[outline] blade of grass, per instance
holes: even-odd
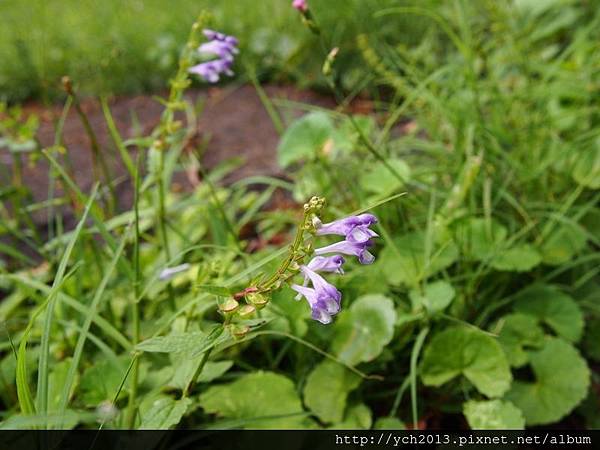
[[[413,429],[418,429],[418,416],[417,393],[417,363],[420,352],[429,331],[429,327],[426,327],[421,330],[416,339],[411,353],[410,364],[410,381],[411,403],[413,425]]]
[[[111,261],[110,262],[89,306],[90,313],[86,317],[73,354],[72,361],[69,367],[63,387],[62,395],[59,406],[59,412],[64,413],[67,407],[72,386],[75,380],[76,373],[80,362],[84,346],[93,318],[92,313],[96,312],[98,306],[110,279],[112,276],[129,236],[129,232],[125,232],[122,237],[121,242]]]
[[[48,401],[49,355],[50,337],[53,319],[54,310],[57,302],[59,290],[72,252],[84,226],[88,215],[95,199],[98,188],[97,183],[93,189],[83,214],[69,243],[62,257],[50,292],[48,298],[45,321],[41,339],[40,350],[40,354],[38,364],[38,381],[36,399],[36,407],[39,414],[47,414]]]

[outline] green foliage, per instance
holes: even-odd
[[[211,387],[199,397],[199,404],[208,413],[212,413],[230,419],[242,420],[245,425],[250,428],[302,428],[308,425],[304,417],[301,402],[297,394],[292,381],[285,377],[271,372],[260,371],[255,373],[245,375],[232,383]]]
[[[597,101],[600,11],[592,3],[521,0],[512,2],[399,2],[392,0],[351,0],[340,9],[323,0],[309,2],[321,35],[310,34],[289,2],[224,1],[214,5],[210,26],[240,37],[239,80],[294,80],[334,90],[339,107],[331,110],[279,100],[267,105],[281,137],[276,156],[287,180],[258,176],[231,183],[236,162],[225,162],[209,170],[199,158],[205,145],[194,126],[198,109],[182,94],[188,79],[185,65],[172,77],[189,23],[203,3],[177,0],[166,10],[161,2],[125,2],[117,8],[112,1],[70,7],[50,2],[0,4],[1,95],[12,100],[35,95],[50,98],[58,78],[68,72],[86,93],[129,92],[163,86],[168,78],[175,81],[156,130],[124,141],[105,101],[101,103],[116,153],[100,139],[98,157],[122,158],[125,178],[100,177],[97,192],[82,184],[63,120],[78,99],[70,98],[56,126],[55,146],[41,150],[35,135],[40,120],[17,107],[0,106],[0,395],[2,428],[98,428],[99,422],[112,428],[281,428],[402,429],[408,424],[430,428],[456,423],[475,428],[516,428],[555,424],[596,427],[600,411],[594,385],[600,354],[598,160],[599,150]],[[342,310],[328,326],[313,321],[307,301],[295,299],[286,282],[302,283],[295,258],[286,259],[305,201],[314,195],[328,199],[321,218],[324,222],[367,211],[377,215],[374,264],[365,267],[346,255],[345,274],[323,274],[342,294]],[[48,162],[49,197],[32,201],[29,166]],[[308,238],[313,223],[304,222],[293,248],[308,254],[331,237]],[[321,75],[324,53],[334,46],[340,47],[327,78]],[[187,263],[190,267],[170,280],[159,279],[164,269]],[[252,290],[271,279],[273,295]],[[189,179],[184,190],[176,189],[173,180]],[[31,16],[27,30],[14,28]]]
[[[435,335],[427,347],[423,359],[421,376],[424,384],[432,386],[439,386],[460,375],[465,377],[483,394],[489,397],[500,397],[509,389],[512,379],[509,366],[502,348],[495,339],[479,331],[463,327],[451,327]]]
[[[471,428],[477,430],[490,430],[497,429],[499,430],[524,429],[525,421],[521,411],[510,402],[499,400],[495,400],[479,401],[471,400],[464,403],[463,408],[463,412]]]
[[[590,382],[590,372],[584,360],[573,346],[559,338],[548,337],[540,350],[532,351],[530,355],[530,365],[535,377],[535,382],[530,382],[515,380],[510,391],[506,394],[506,398],[514,403],[524,414],[527,425],[538,425],[556,422],[566,415],[585,398]]]

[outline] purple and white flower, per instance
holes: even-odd
[[[291,288],[297,292],[300,296],[304,296],[308,302],[311,308],[311,317],[316,320],[324,324],[329,324],[332,320],[331,316],[336,314],[340,311],[341,293],[331,285],[335,291],[334,296],[332,289],[325,290],[292,284]]]
[[[326,257],[322,256],[316,256],[308,263],[306,267],[311,270],[317,272],[329,272],[333,273],[344,274],[344,271],[342,267],[346,260],[340,255],[334,255]]]
[[[367,249],[373,245],[371,239],[364,242],[353,242],[345,240],[321,248],[315,249],[315,255],[323,255],[333,253],[339,253],[356,256],[361,264],[371,264],[376,258]]]
[[[189,70],[189,72],[199,75],[207,81],[213,83],[218,82],[220,78],[220,74],[224,73],[227,75],[232,76],[234,73],[230,70],[231,62],[223,60],[216,60],[205,62],[192,67]]]
[[[237,47],[239,41],[234,37],[212,30],[206,29],[202,31],[209,41],[201,45],[198,49],[199,53],[204,54],[213,55],[218,58],[198,64],[190,68],[189,72],[198,75],[208,82],[213,83],[218,82],[222,74],[230,76],[235,75],[231,68],[235,56],[239,51]]]
[[[166,267],[160,272],[159,276],[159,280],[163,281],[170,280],[178,274],[187,271],[191,267],[189,263],[185,263],[180,265],[172,267]]]
[[[351,216],[328,223],[324,224],[317,222],[316,225],[316,235],[338,235],[345,236],[347,241],[355,243],[363,243],[379,235],[368,227],[377,223],[377,218],[371,214],[361,214],[356,216]]]

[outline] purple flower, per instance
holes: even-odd
[[[293,0],[292,4],[293,8],[297,9],[298,11],[305,12],[308,10],[308,4],[306,0]]]
[[[371,264],[376,258],[366,249],[374,244],[369,240],[362,242],[352,242],[345,240],[321,248],[315,249],[315,255],[322,255],[330,253],[339,253],[357,256],[360,263],[363,264]]]
[[[201,63],[190,68],[189,72],[199,75],[208,82],[213,83],[218,82],[222,73],[231,76],[235,73],[230,69],[234,59],[234,55],[240,51],[237,49],[238,39],[210,29],[206,29],[202,31],[209,41],[201,45],[197,50],[201,53],[216,55],[218,59]]]
[[[333,297],[330,290],[320,290],[317,288],[311,288],[295,284],[291,284],[291,288],[306,298],[311,308],[311,317],[316,320],[324,324],[329,324],[332,320],[331,316],[338,313],[340,309],[341,293],[332,286],[336,293]]]
[[[378,234],[369,228],[373,224],[377,223],[377,218],[371,214],[363,214],[355,216],[351,216],[325,224],[317,223],[316,230],[316,235],[327,235],[332,234],[344,236],[347,241],[355,243],[364,243],[374,237],[378,237]]]
[[[329,272],[341,274],[345,274],[342,266],[345,262],[345,259],[340,255],[328,256],[330,257],[318,256],[315,257],[308,263],[306,267],[311,270],[317,272]]]
[[[227,61],[232,62],[234,58],[233,54],[236,54],[240,51],[233,45],[224,41],[215,40],[208,42],[201,45],[198,49],[201,53],[213,54],[217,56],[221,59]]]
[[[230,76],[234,74],[230,69],[231,63],[232,62],[218,59],[216,60],[205,62],[192,67],[189,70],[190,73],[194,73],[200,76],[209,82],[213,83],[218,82],[220,78],[220,74],[224,73]]]

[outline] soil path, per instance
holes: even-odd
[[[209,139],[202,163],[209,169],[232,157],[243,157],[244,164],[227,178],[228,182],[252,175],[284,176],[276,161],[275,154],[279,136],[254,87],[244,85],[239,87],[215,88],[204,90],[190,90],[185,97],[192,102],[203,101],[203,109],[198,121],[198,140]],[[164,107],[151,96],[116,97],[109,103],[116,125],[124,139],[149,134],[158,121]],[[75,111],[72,107],[65,121],[63,141],[71,160],[76,183],[87,192],[94,182],[89,138]],[[266,86],[265,91],[286,123],[307,111],[299,103],[331,108],[336,105],[330,97],[309,91],[303,91],[292,87]],[[125,176],[126,171],[119,159],[105,122],[101,106],[98,101],[90,99],[82,102],[82,107],[86,113],[103,151],[110,156],[109,160],[111,175],[116,179]],[[53,145],[55,137],[55,123],[62,111],[61,104],[49,109],[42,109],[36,103],[24,106],[25,113],[37,113],[41,119],[38,137],[41,145],[45,147]],[[48,199],[48,164],[40,160],[35,167],[27,167],[25,174],[25,182],[31,190],[35,201],[42,201]],[[117,186],[121,207],[128,208],[131,203],[131,186],[127,183],[122,183]],[[180,188],[186,189],[190,186],[184,174],[179,174],[175,181]],[[47,220],[46,214],[36,214],[35,219],[40,224]]]

